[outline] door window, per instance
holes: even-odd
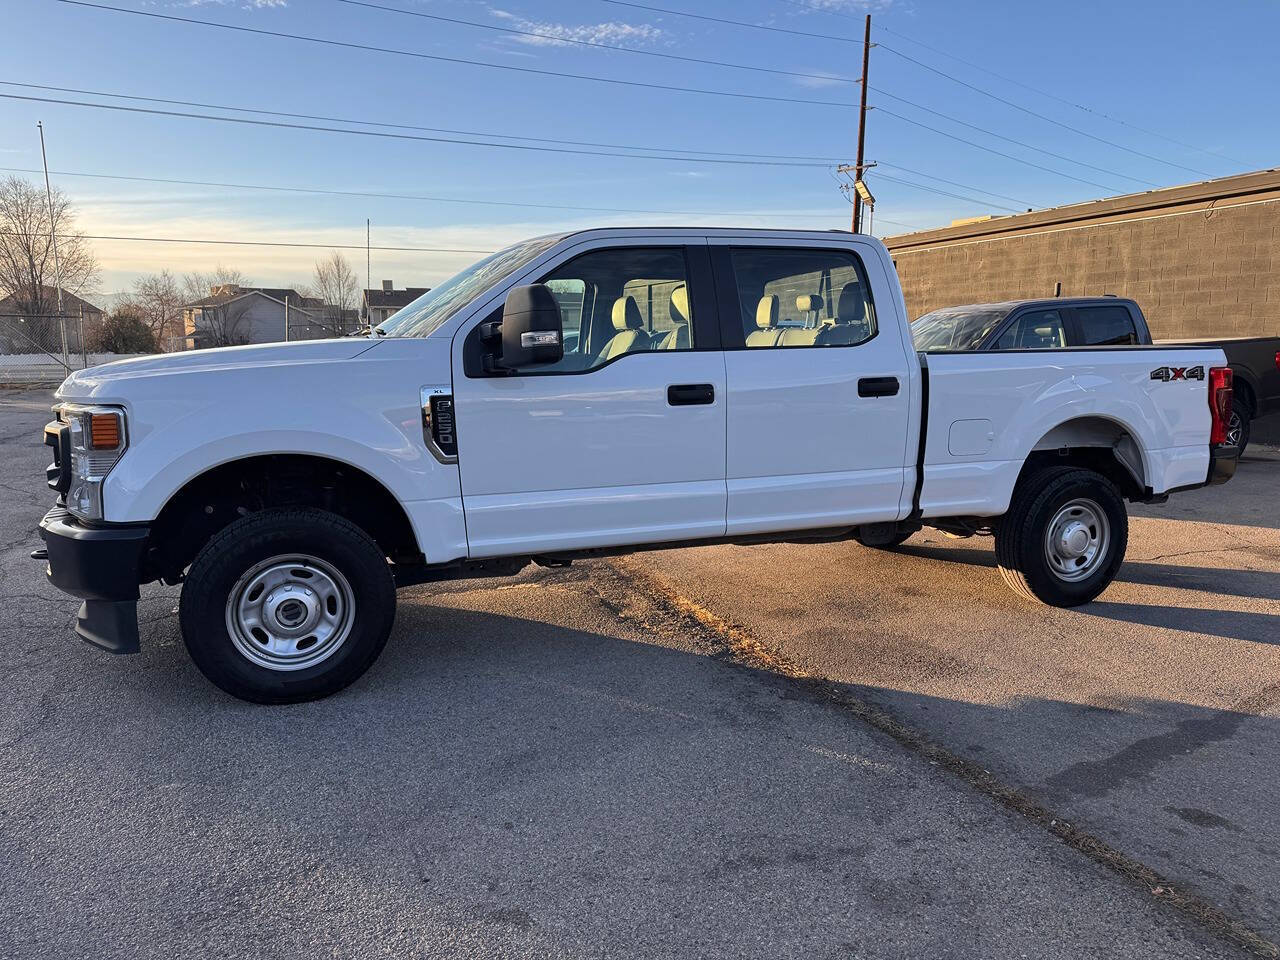
[[[664,350],[686,350],[694,348],[691,303],[685,257],[682,248],[649,248],[630,247],[592,251],[563,264],[543,279],[560,304],[564,327],[565,357],[559,364],[538,370],[576,372],[592,369],[630,353]]]
[[[868,283],[857,256],[847,251],[789,248],[735,248],[730,251],[742,315],[743,335],[746,347],[813,347],[854,345],[868,340],[876,334],[876,321]]]
[[[1014,319],[1010,326],[1001,334],[993,348],[998,350],[1021,349],[1042,349],[1066,347],[1066,340],[1063,322],[1059,310],[1037,310],[1026,312]]]
[[[1080,331],[1080,346],[1132,345],[1139,343],[1132,317],[1128,308],[1120,305],[1110,306],[1084,307],[1075,310]]]

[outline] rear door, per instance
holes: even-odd
[[[725,371],[706,244],[649,240],[641,242],[597,241],[568,255],[538,279],[554,291],[571,347],[558,365],[518,371],[513,375],[486,375],[467,360],[481,320],[499,319],[500,313],[474,319],[454,339],[454,383],[459,467],[470,556],[479,557],[723,536],[725,529]]]
[[[899,300],[878,257],[873,259],[874,288],[856,243],[818,246],[813,240],[714,239],[711,250],[720,304],[728,390],[727,461],[728,513],[728,535],[804,529],[898,519],[910,462],[907,443],[911,406],[910,365],[901,330],[906,318],[896,316]],[[877,303],[885,305],[886,321],[883,329],[877,320]]]

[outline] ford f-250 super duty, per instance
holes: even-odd
[[[60,499],[40,524],[51,582],[83,600],[76,630],[86,640],[117,653],[137,651],[139,583],[182,583],[180,622],[187,649],[207,678],[234,695],[259,702],[290,702],[328,695],[357,679],[378,656],[393,624],[396,584],[518,571],[526,565],[677,544],[851,538],[871,547],[892,547],[926,524],[955,535],[992,534],[1004,579],[1026,596],[1063,607],[1088,602],[1110,583],[1125,555],[1128,528],[1125,501],[1150,502],[1232,476],[1237,453],[1225,443],[1232,378],[1218,349],[1145,347],[916,353],[893,264],[877,240],[848,233],[652,228],[599,230],[531,239],[496,253],[443,282],[365,337],[205,350],[117,362],[75,373],[60,387],[45,439],[54,452],[47,479]]]

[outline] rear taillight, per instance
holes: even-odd
[[[1280,351],[1277,351],[1275,355],[1275,364],[1278,370],[1280,370]]]
[[[1233,371],[1228,367],[1214,367],[1209,370],[1208,391],[1208,400],[1212,417],[1210,445],[1219,445],[1226,442],[1231,414],[1233,391]]]

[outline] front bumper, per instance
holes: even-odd
[[[1210,462],[1206,481],[1206,485],[1213,485],[1225,483],[1233,477],[1240,455],[1239,447],[1222,444],[1210,448]]]
[[[136,653],[139,647],[136,605],[139,595],[140,567],[145,553],[149,527],[136,525],[110,525],[90,526],[77,519],[62,507],[53,507],[39,525],[39,533],[45,544],[46,574],[51,583],[59,589],[83,600],[74,632],[89,643],[115,653]]]

